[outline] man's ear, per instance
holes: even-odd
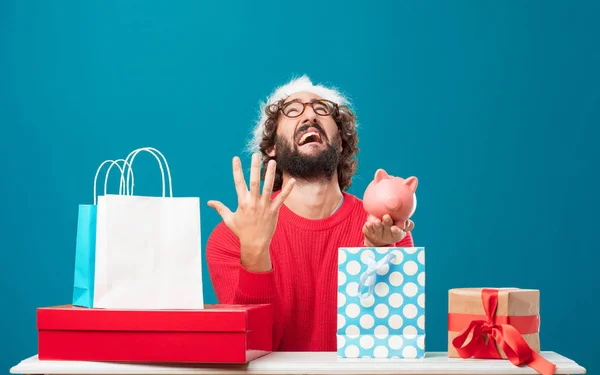
[[[338,130],[339,138],[339,151],[341,152],[343,150],[342,143],[342,130],[340,130],[342,129]]]
[[[274,158],[276,153],[275,152],[275,148],[276,146],[274,145],[272,146],[271,147],[267,149],[267,155],[268,155],[272,158]]]

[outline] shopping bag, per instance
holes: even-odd
[[[422,358],[425,354],[425,249],[421,247],[352,247],[338,249],[338,293],[337,356],[343,358]]]
[[[169,166],[164,155],[154,148],[146,147],[132,151],[125,159],[127,163],[125,195],[107,194],[98,198],[96,234],[96,260],[94,292],[94,307],[101,308],[166,309],[204,309],[200,239],[200,209],[198,197],[173,197],[172,181]],[[136,156],[143,151],[151,152],[158,161],[162,177],[163,185],[162,196],[134,196],[134,183],[129,184],[131,170]],[[161,159],[165,164],[169,185],[169,196],[165,195],[165,175]]]
[[[93,204],[80,204],[78,210],[78,219],[77,223],[73,289],[72,300],[72,305],[91,308],[93,305],[95,252],[96,240],[97,196],[97,180],[103,166],[109,163],[111,163],[107,170],[104,185],[104,194],[107,194],[107,184],[111,169],[116,165],[121,172],[121,177],[119,191],[122,195],[125,182],[123,173],[124,171],[119,162],[125,163],[124,159],[117,160],[107,160],[101,163],[96,172],[94,180],[94,187]]]

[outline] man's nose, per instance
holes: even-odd
[[[302,122],[303,124],[310,123],[316,123],[317,121],[317,116],[312,107],[313,106],[308,105],[305,109],[303,116]]]

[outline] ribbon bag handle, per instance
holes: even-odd
[[[389,263],[396,258],[396,254],[390,253],[384,257],[377,262],[376,262],[374,258],[370,256],[366,258],[367,270],[361,274],[360,281],[358,288],[358,294],[362,299],[367,298],[372,295],[374,290],[377,272],[384,266]],[[368,288],[368,292],[363,295],[362,290],[366,285]]]
[[[104,186],[104,195],[108,194],[107,193],[107,188],[108,180],[112,167],[116,165],[119,169],[121,173],[119,188],[119,195],[122,195],[125,181],[124,178],[124,169],[117,163],[122,160],[126,164],[128,163],[124,159],[112,160],[109,159],[102,162],[97,169],[94,179],[93,198],[94,205],[96,205],[98,196],[97,191],[97,180],[100,172],[103,166],[108,163],[111,163],[106,172]]]
[[[154,156],[158,163],[161,172],[162,184],[162,197],[165,197],[165,177],[162,162],[164,162],[167,171],[169,186],[169,193],[170,197],[173,197],[172,188],[172,180],[169,166],[167,161],[164,155],[158,150],[154,148],[150,147],[143,147],[137,149],[133,151],[126,157],[125,162],[129,168],[127,170],[126,185],[125,189],[128,195],[133,195],[134,184],[133,173],[132,168],[133,162],[138,153],[144,151],[148,152]],[[129,181],[131,176],[132,180],[131,187]],[[157,154],[161,156],[162,160],[157,156]]]

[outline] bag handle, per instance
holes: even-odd
[[[108,194],[107,193],[107,185],[110,172],[111,168],[116,165],[119,169],[121,173],[121,176],[119,186],[119,195],[124,195],[125,181],[124,175],[125,171],[125,165],[130,165],[123,159],[118,159],[114,161],[113,161],[109,167],[106,173],[104,185],[104,195]],[[123,167],[117,163],[121,161],[123,162]],[[134,175],[132,170],[132,172],[132,182]]]
[[[126,157],[125,161],[128,165],[126,183],[126,191],[130,194],[128,195],[133,195],[134,182],[132,178],[131,188],[129,188],[129,183],[130,175],[133,177],[132,165],[135,158],[139,152],[144,151],[151,153],[155,158],[158,162],[161,173],[162,181],[162,197],[165,197],[165,180],[164,171],[162,163],[164,161],[165,166],[167,170],[169,185],[169,193],[170,197],[173,197],[172,188],[172,180],[169,166],[167,161],[165,157],[161,152],[156,149],[152,147],[143,147],[137,149],[133,151]],[[161,156],[162,160],[157,156],[157,154]]]
[[[117,166],[121,172],[120,184],[119,189],[119,195],[123,195],[124,173],[124,169],[117,163],[120,161],[127,163],[124,159],[112,160],[109,159],[102,162],[97,169],[94,179],[94,190],[93,201],[95,206],[97,203],[97,180],[100,172],[103,166],[108,163],[112,163],[107,170],[105,177],[104,192],[105,196],[107,192],[107,186],[108,178],[110,174],[110,171],[114,165],[118,165]]]

